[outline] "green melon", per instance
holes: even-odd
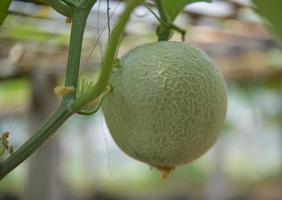
[[[113,87],[113,91],[105,97],[102,107],[106,122],[110,132],[117,145],[128,155],[140,161],[147,163],[160,169],[169,169],[181,164],[188,163],[196,159],[207,151],[216,141],[224,123],[227,106],[227,93],[225,83],[219,69],[205,53],[196,47],[184,43],[164,41],[147,44],[138,47],[131,50],[120,59],[120,68],[114,70],[110,82]]]

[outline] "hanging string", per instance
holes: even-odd
[[[94,45],[91,50],[89,55],[87,57],[83,65],[82,66],[82,72],[83,70],[88,63],[93,53],[96,48],[96,47],[99,43],[102,35],[107,27],[110,35],[110,21],[115,13],[116,9],[119,7],[120,3],[119,1],[111,13],[107,14],[108,17],[107,22],[102,29],[98,35],[98,36],[94,44]],[[98,26],[100,29],[100,25]],[[103,53],[100,54],[103,55]],[[100,22],[98,23],[100,24]]]
[[[108,34],[108,41],[110,38],[111,33],[110,18],[110,11],[109,0],[107,0],[107,20]]]

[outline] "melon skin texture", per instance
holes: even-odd
[[[196,159],[206,152],[215,143],[224,124],[227,106],[227,92],[224,80],[218,68],[206,54],[201,50],[191,45],[178,42],[163,41],[143,45],[131,50],[125,55],[121,57],[120,62],[121,67],[113,71],[110,81],[113,87],[113,91],[105,97],[102,107],[107,126],[114,140],[123,151],[130,156],[138,160],[159,168],[173,168],[178,165],[188,163]]]

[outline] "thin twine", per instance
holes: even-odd
[[[107,15],[108,17],[107,23],[104,26],[100,32],[98,36],[96,41],[95,42],[93,47],[90,52],[90,53],[87,57],[83,65],[82,64],[82,68],[81,72],[82,72],[88,63],[95,49],[99,42],[102,35],[106,28],[108,28],[109,33],[110,35],[110,28],[109,30],[110,25],[110,21],[119,5],[120,5],[120,2],[118,2],[118,3],[114,9],[113,10],[111,14],[110,13]],[[109,9],[106,10],[109,12]],[[100,6],[99,7],[100,9]],[[102,53],[101,54],[102,56]]]

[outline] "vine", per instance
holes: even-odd
[[[76,92],[72,91],[64,95],[61,103],[56,110],[36,133],[30,138],[16,151],[7,158],[7,159],[0,163],[0,180],[4,178],[7,174],[20,164],[39,148],[43,142],[47,140],[67,119],[75,113],[78,112],[91,101],[97,98],[107,90],[108,81],[111,73],[113,64],[115,60],[115,56],[118,50],[118,45],[126,24],[129,19],[132,12],[137,6],[143,3],[143,0],[127,0],[126,6],[117,23],[111,32],[111,36],[108,42],[104,58],[102,62],[100,75],[97,82],[78,97],[76,99]],[[58,0],[47,0],[55,9],[65,16],[72,18],[72,24],[70,40],[70,44],[66,74],[65,83],[65,87],[72,87],[77,90],[77,82],[79,74],[79,68],[83,35],[88,15],[96,0],[75,1],[71,0],[66,0],[62,1]]]

